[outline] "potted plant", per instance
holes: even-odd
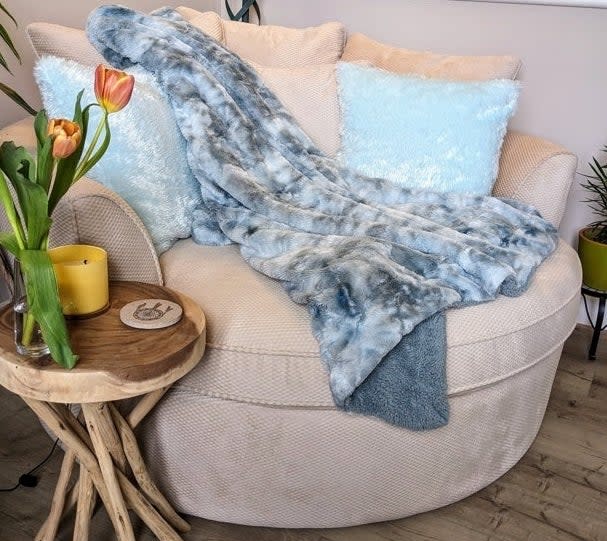
[[[592,163],[588,163],[595,175],[583,175],[587,181],[581,185],[588,193],[588,198],[583,201],[588,203],[593,212],[599,219],[580,231],[579,238],[578,252],[583,268],[583,281],[585,285],[598,290],[607,291],[607,163],[602,165],[594,157]],[[601,150],[607,153],[607,145]]]

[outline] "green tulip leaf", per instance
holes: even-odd
[[[48,252],[44,250],[25,250],[20,253],[20,261],[26,280],[26,287],[29,310],[40,326],[44,340],[49,347],[52,358],[60,365],[65,368],[73,368],[79,357],[73,353],[71,348],[68,331],[59,300],[57,285],[52,263]]]
[[[0,245],[10,252],[17,258],[19,257],[21,250],[18,239],[14,233],[0,233]]]
[[[51,222],[49,214],[47,194],[43,187],[30,180],[30,175],[35,175],[35,162],[23,147],[17,147],[11,142],[5,142],[0,147],[0,168],[10,180],[17,195],[19,206],[25,222],[27,233],[26,247],[30,249],[40,249],[47,236],[50,229]]]
[[[43,109],[36,114],[34,121],[34,129],[37,141],[37,148],[39,152],[44,143],[44,141],[50,137],[48,134],[48,118],[45,110]]]
[[[8,221],[12,228],[18,243],[19,249],[25,249],[25,235],[19,214],[18,214],[4,174],[0,170],[0,200],[5,211]]]

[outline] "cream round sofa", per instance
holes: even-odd
[[[348,414],[335,409],[305,308],[292,302],[279,284],[253,270],[240,258],[237,247],[205,247],[183,239],[158,259],[144,225],[121,197],[88,179],[76,184],[55,214],[54,243],[98,244],[109,250],[111,278],[159,283],[188,294],[203,307],[208,321],[207,348],[201,365],[172,388],[141,429],[147,459],[156,478],[180,511],[218,521],[281,527],[337,527],[404,517],[454,502],[486,486],[512,467],[529,448],[541,423],[564,342],[573,329],[578,311],[581,271],[576,253],[563,240],[554,254],[540,266],[528,290],[518,298],[502,297],[490,303],[447,312],[447,374],[451,416],[448,425],[436,430],[415,433],[372,418]],[[576,158],[553,145],[521,134],[509,134],[502,157],[516,175],[526,170],[527,193],[545,191],[546,212],[558,223],[558,203],[564,200]],[[29,120],[0,131],[0,136],[28,144],[31,124]]]
[[[373,418],[348,414],[335,408],[305,307],[292,303],[279,283],[252,270],[239,256],[238,247],[204,247],[184,238],[158,258],[144,225],[124,199],[95,182],[84,179],[74,186],[55,213],[52,237],[54,244],[83,243],[104,246],[109,252],[111,278],[163,284],[189,295],[203,307],[208,321],[207,347],[202,363],[174,386],[141,427],[140,438],[155,478],[180,511],[218,521],[279,527],[338,527],[398,518],[443,506],[481,489],[512,467],[528,449],[540,427],[564,341],[574,327],[579,306],[581,271],[576,254],[564,241],[536,273],[528,290],[518,298],[502,298],[487,304],[447,312],[447,372],[451,416],[448,425],[433,431],[415,432],[392,426]],[[505,139],[494,195],[528,201],[557,226],[561,220],[577,159],[565,149],[540,139],[512,132]],[[34,146],[30,119],[1,130],[0,139]]]

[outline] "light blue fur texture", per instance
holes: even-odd
[[[519,83],[511,80],[469,81],[451,81],[390,73],[381,69],[341,62],[336,67],[342,117],[342,147],[340,159],[344,164],[365,175],[381,177],[410,188],[422,188],[445,192],[468,192],[483,195],[490,194],[497,175],[500,150],[508,121],[515,109],[519,91]]]
[[[100,161],[87,173],[87,177],[97,181],[119,194],[136,212],[146,226],[158,254],[168,250],[178,239],[191,237],[192,217],[201,204],[198,182],[193,178],[186,162],[185,144],[175,124],[171,109],[153,77],[141,69],[130,70],[137,79],[131,100],[126,108],[110,116],[111,143]],[[76,96],[84,89],[82,105],[96,102],[93,90],[94,68],[61,58],[44,56],[38,62],[34,71],[46,110],[50,117],[72,118]],[[101,118],[100,107],[91,107],[87,142],[89,143]]]
[[[200,184],[207,212],[198,216],[196,241],[221,243],[226,239],[239,244],[242,256],[253,268],[282,282],[293,301],[307,305],[337,407],[373,414],[395,424],[421,430],[446,424],[448,416],[445,375],[444,318],[441,313],[448,308],[493,300],[498,294],[517,295],[524,291],[536,267],[554,250],[557,240],[556,229],[529,206],[485,196],[410,190],[378,178],[368,178],[345,168],[321,153],[249,66],[166,8],[150,16],[119,6],[101,6],[90,15],[87,29],[90,40],[107,59],[121,69],[136,64],[153,73],[171,101],[178,125],[187,143],[189,165]],[[422,322],[421,330],[411,333]]]

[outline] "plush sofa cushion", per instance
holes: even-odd
[[[81,29],[77,29],[55,24],[40,22],[34,22],[27,26],[26,31],[34,51],[38,57],[47,56],[53,56],[60,57],[76,61],[82,64],[95,66],[99,64],[106,64],[105,60],[90,43],[87,38],[85,32]]]
[[[109,148],[100,161],[87,173],[88,177],[97,181],[122,196],[137,213],[148,229],[157,251],[161,253],[170,247],[177,239],[189,237],[191,233],[192,215],[201,202],[198,184],[194,179],[187,164],[184,141],[179,132],[170,106],[152,76],[140,70],[126,70],[135,73],[136,82],[131,101],[123,110],[111,115],[109,120],[112,138]],[[45,56],[39,60],[35,70],[36,79],[40,87],[44,105],[50,117],[71,117],[78,92],[84,88],[83,105],[96,101],[93,91],[94,69],[63,58]],[[90,136],[97,125],[100,114],[98,107],[90,109]]]
[[[246,60],[267,66],[290,68],[316,64],[336,63],[342,54],[346,38],[345,28],[342,23],[330,22],[315,27],[303,28],[292,28],[270,25],[258,25],[233,21],[222,20],[224,43],[231,50]],[[201,23],[206,24],[211,12],[202,13],[190,8],[181,7],[177,10],[191,23],[199,27]]]
[[[411,188],[420,188],[443,192],[464,192],[489,195],[498,172],[499,154],[508,121],[515,108],[519,90],[518,83],[508,80],[480,81],[451,81],[423,78],[416,75],[399,75],[380,69],[359,66],[343,62],[337,67],[342,120],[342,145],[340,156],[342,162],[363,174],[390,180],[397,184]]]
[[[73,60],[85,65],[95,65],[107,63],[100,53],[98,53],[88,40],[84,30],[72,28],[60,25],[42,22],[36,22],[28,25],[26,31],[37,57],[48,56],[55,56]],[[187,15],[196,18],[190,22],[207,34],[223,43],[223,29],[220,17],[214,12],[210,12],[191,14],[188,11]],[[186,14],[181,14],[187,19]]]
[[[356,61],[365,60],[377,67],[398,73],[414,73],[431,77],[449,79],[464,80],[515,79],[521,64],[518,58],[511,56],[458,56],[437,54],[430,52],[403,49],[380,43],[360,33],[354,33],[348,37],[341,60],[346,61]]]

